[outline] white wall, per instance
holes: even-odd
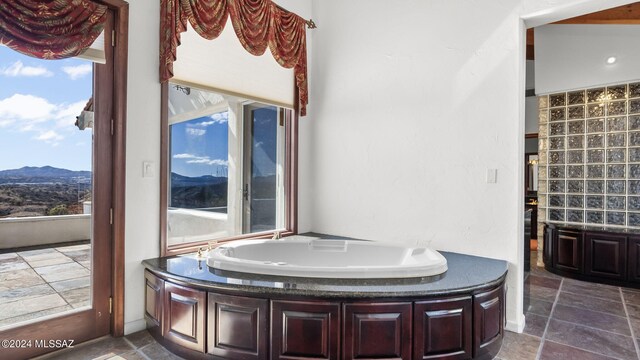
[[[522,163],[524,122],[524,32],[518,16],[524,15],[531,26],[577,15],[575,8],[584,13],[633,2],[626,0],[507,0],[499,2],[441,1],[279,0],[281,6],[317,21],[319,29],[308,31],[311,96],[308,116],[300,121],[299,231],[311,230],[395,241],[429,242],[436,248],[507,259],[511,264],[508,319],[513,324],[521,310],[515,298],[522,296],[521,271],[518,265],[518,245],[522,235]],[[159,255],[159,178],[142,178],[142,161],[153,161],[157,175],[160,156],[160,88],[158,80],[158,52],[159,0],[130,0],[125,254],[125,333],[143,328],[144,288],[142,260]],[[483,182],[487,167],[499,169],[498,184],[490,185]]]
[[[125,333],[131,333],[145,328],[144,316],[144,281],[142,260],[159,256],[159,204],[160,188],[158,175],[160,158],[160,88],[158,71],[159,41],[159,0],[136,0],[130,2],[128,84],[128,98],[126,158],[126,174],[125,263]],[[151,178],[142,178],[143,161],[152,161],[156,176]]]
[[[320,0],[312,3],[319,27],[314,33],[314,65],[312,69],[310,127],[308,143],[311,149],[300,162],[310,164],[312,177],[300,190],[312,205],[312,211],[301,213],[301,222],[310,223],[313,231],[384,241],[429,245],[433,248],[508,260],[510,264],[507,316],[510,330],[521,330],[524,325],[522,313],[523,185],[525,54],[523,16],[530,22],[556,20],[623,3],[603,0],[568,1],[514,0],[497,2],[452,0],[446,1]],[[498,182],[490,185],[485,181],[487,169],[498,169]]]
[[[634,45],[640,37],[640,25],[582,25],[554,24],[535,28],[535,60],[536,94],[543,94],[592,87],[601,85],[621,83],[640,79],[640,47]],[[611,56],[617,57],[617,62],[612,65],[608,65],[605,60]]]
[[[159,204],[160,188],[158,175],[160,158],[160,88],[158,71],[159,0],[135,0],[130,2],[129,39],[127,138],[127,158],[125,246],[125,334],[131,333],[145,328],[144,317],[144,282],[142,260],[159,256]],[[305,17],[311,17],[311,0],[285,0],[276,2],[284,7]],[[142,161],[153,161],[156,176],[152,178],[142,178]],[[308,124],[303,121],[301,138],[307,137],[306,130]],[[301,164],[301,171],[308,172],[307,164]],[[301,200],[301,207],[306,210],[305,199],[304,195]],[[309,229],[309,225],[301,224],[302,229]],[[301,174],[300,178],[306,181],[307,175]],[[302,153],[310,150],[303,146]]]

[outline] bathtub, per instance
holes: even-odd
[[[215,269],[257,274],[314,278],[329,278],[362,279],[425,277],[438,275],[447,271],[447,260],[435,250],[423,247],[406,247],[369,241],[353,240],[315,239],[290,237],[282,240],[243,240],[230,242],[210,251],[207,260],[207,265]]]

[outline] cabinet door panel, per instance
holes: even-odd
[[[587,233],[585,236],[585,274],[588,275],[623,280],[626,273],[626,236],[622,235],[613,235],[593,234]]]
[[[263,359],[267,358],[268,325],[267,323],[268,301],[264,299],[258,299],[209,293],[208,298],[208,353],[225,358],[242,360]]]
[[[272,359],[339,359],[339,323],[340,307],[339,303],[325,302],[279,301],[272,301],[271,312],[271,347]]]
[[[157,326],[161,327],[162,315],[162,306],[164,285],[164,281],[151,273],[145,270],[145,317],[149,326]]]
[[[583,269],[582,261],[583,253],[583,241],[582,234],[573,232],[568,232],[560,230],[558,233],[554,243],[554,267],[560,270],[577,273],[582,273]]]
[[[472,298],[470,296],[454,299],[444,299],[416,302],[414,308],[414,359],[470,359],[472,355]]]
[[[411,318],[411,303],[385,303],[363,304],[344,304],[343,333],[344,338],[343,351],[343,359],[411,359],[411,337],[412,333]]]
[[[206,294],[205,292],[200,291],[176,285],[169,282],[165,282],[164,303],[164,323],[163,330],[165,338],[170,341],[189,349],[201,352],[204,352],[204,347],[205,341],[204,337]]]
[[[488,354],[495,356],[499,350],[504,332],[504,295],[503,286],[494,290],[476,295],[474,297],[474,312],[473,316],[474,328],[474,357],[484,356]]]
[[[556,235],[556,231],[552,228],[545,224],[543,239],[543,261],[546,266],[552,266],[552,256],[553,250],[554,236]]]
[[[630,237],[628,241],[628,280],[635,282],[640,282],[640,237]]]

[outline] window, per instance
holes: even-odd
[[[162,149],[165,156],[166,182],[162,190],[167,212],[163,218],[165,253],[188,251],[213,241],[259,236],[271,236],[275,231],[286,233],[296,228],[291,204],[295,201],[292,184],[293,126],[290,110],[244,98],[169,83],[165,92],[166,110],[166,149]]]

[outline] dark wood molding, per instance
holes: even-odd
[[[160,179],[160,244],[161,256],[170,256],[194,252],[204,246],[208,246],[209,242],[215,240],[217,245],[236,240],[249,239],[267,239],[273,237],[275,231],[268,231],[239,235],[218,239],[181,244],[169,245],[167,237],[167,214],[169,191],[168,175],[169,169],[169,137],[168,104],[169,82],[163,82],[161,86],[161,136]],[[298,228],[298,133],[299,115],[297,111],[289,109],[281,109],[281,114],[285,122],[285,188],[286,198],[285,231],[280,231],[280,236],[284,237],[297,234]]]
[[[115,22],[114,27],[116,35],[114,53],[114,73],[113,118],[114,122],[113,145],[113,186],[112,191],[113,223],[112,228],[113,234],[112,261],[113,265],[112,274],[112,297],[113,305],[112,310],[111,333],[116,337],[124,335],[124,308],[125,300],[124,296],[125,276],[125,212],[126,190],[126,133],[128,58],[128,39],[129,5],[125,0],[102,0],[115,12]]]
[[[161,117],[160,122],[161,126],[160,161],[160,212],[159,216],[160,222],[160,253],[162,257],[171,255],[168,250],[167,231],[168,187],[168,164],[169,160],[168,156],[169,146],[168,109],[168,82],[166,81],[161,84]]]
[[[526,133],[525,136],[526,139],[534,138],[538,138],[539,136],[539,134],[537,133]]]

